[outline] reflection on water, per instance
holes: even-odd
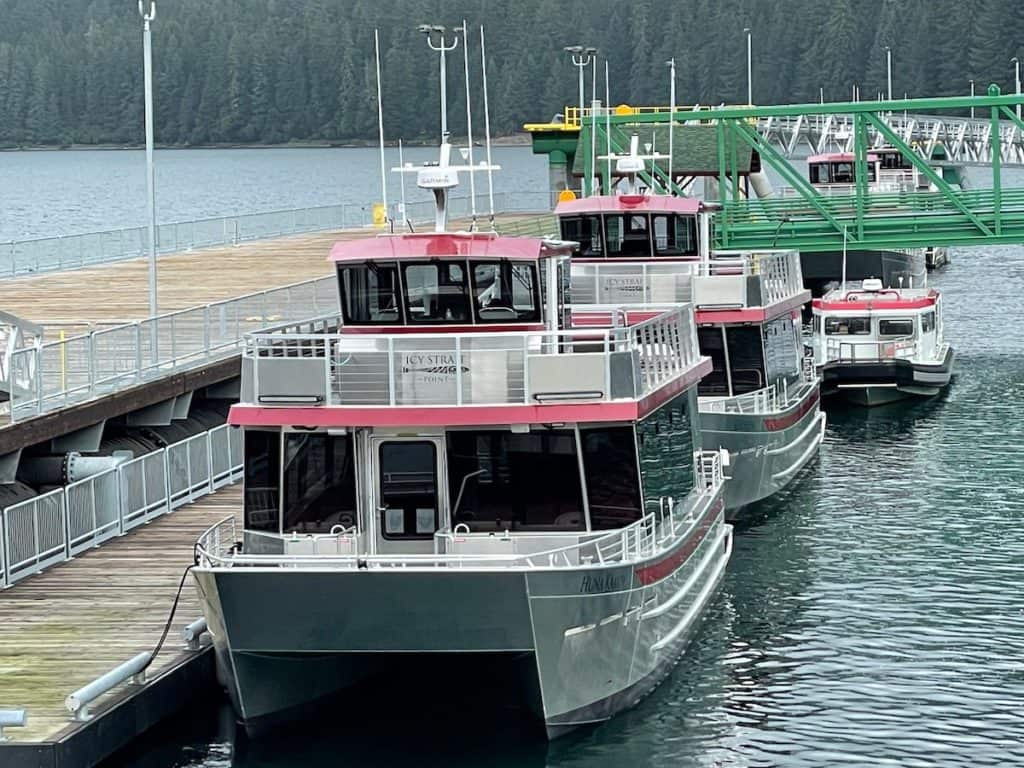
[[[833,408],[821,458],[787,494],[754,511],[739,531],[726,580],[692,647],[665,684],[635,709],[600,727],[548,745],[520,734],[511,722],[467,723],[444,711],[422,720],[391,721],[386,711],[368,712],[364,723],[337,722],[314,734],[297,728],[273,742],[247,744],[236,736],[230,713],[200,717],[201,730],[164,735],[116,764],[137,766],[304,768],[406,764],[430,766],[797,766],[852,765],[973,766],[1024,763],[1024,422],[1024,343],[1015,322],[1024,315],[1024,248],[955,253],[953,267],[933,281],[945,290],[947,332],[958,351],[958,372],[950,392],[937,399],[870,410]]]

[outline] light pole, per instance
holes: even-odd
[[[158,314],[157,283],[155,190],[153,153],[154,149],[151,27],[156,15],[155,0],[150,0],[148,12],[144,9],[143,0],[139,0],[138,9],[143,21],[144,73],[145,93],[145,115],[147,191],[148,220],[149,304],[150,317]]]
[[[1015,67],[1015,92],[1018,97],[1021,95],[1021,76],[1020,59],[1015,56],[1011,60]],[[1021,118],[1021,106],[1019,103],[1016,107],[1016,114],[1019,121]]]
[[[887,100],[892,101],[892,54],[891,47],[886,46],[885,51],[886,51],[887,67]]]
[[[426,35],[429,48],[440,53],[440,94],[441,116],[441,143],[447,143],[449,134],[447,123],[446,88],[446,54],[456,48],[458,44],[458,38],[453,29],[453,39],[451,45],[447,45],[445,38],[447,30],[444,26],[423,24],[418,26],[418,30]],[[438,42],[435,46],[434,39],[436,33]]]
[[[597,48],[576,45],[574,46],[568,46],[563,49],[570,54],[572,62],[578,69],[579,106],[578,121],[582,127],[585,98],[584,89],[584,69],[589,66],[597,51]]]
[[[970,94],[973,99],[975,96],[975,80],[971,79],[969,82],[970,86]],[[970,111],[970,115],[973,120],[975,117],[975,108],[972,104]]]
[[[743,28],[746,35],[747,51],[747,86],[748,106],[752,106],[752,32],[750,28]]]

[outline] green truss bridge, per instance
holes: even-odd
[[[1015,148],[1005,142],[1024,137],[1024,124],[1014,112],[1024,97],[1002,94],[992,85],[985,96],[757,107],[741,106],[708,109],[602,108],[597,104],[573,122],[529,125],[535,153],[549,155],[553,189],[569,187],[578,178],[583,195],[594,189],[610,189],[616,180],[610,156],[627,152],[632,134],[659,156],[640,177],[648,187],[686,195],[697,177],[717,182],[717,197],[707,201],[719,205],[715,229],[715,247],[728,249],[797,248],[804,252],[833,252],[844,248],[874,250],[956,245],[961,246],[1024,243],[1024,189],[1002,189],[1003,164],[1018,166]],[[854,158],[856,182],[840,192],[813,187],[774,139],[758,128],[766,124],[834,121],[840,117],[850,126],[849,148]],[[942,141],[906,141],[895,115],[950,113],[966,114],[971,109],[988,120],[990,189],[960,189],[957,163],[950,160]],[[884,193],[870,187],[867,170],[869,152],[882,145],[897,149],[928,189]],[[787,186],[786,195],[757,198],[751,189],[751,176],[769,167]],[[674,146],[671,169],[667,157],[671,120]]]

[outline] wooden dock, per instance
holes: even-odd
[[[241,515],[241,486],[224,488],[58,566],[53,567],[0,592],[0,708],[25,708],[28,713],[28,727],[7,729],[12,745],[54,743],[70,738],[83,724],[72,722],[64,704],[65,696],[143,651],[152,650],[164,626],[184,569],[193,563],[193,544],[205,529],[231,514]],[[168,639],[147,674],[151,680],[196,654],[184,651],[179,631],[202,615],[191,575],[186,583]],[[96,702],[92,709],[98,719],[122,699],[141,690],[127,682]],[[5,765],[4,746],[0,745],[0,765]]]

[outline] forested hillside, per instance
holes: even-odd
[[[437,117],[437,61],[414,26],[423,22],[454,25],[467,18],[473,29],[474,89],[478,88],[477,24],[486,24],[494,132],[515,132],[524,121],[546,119],[576,98],[576,73],[561,48],[576,43],[597,46],[610,62],[612,102],[667,103],[667,57],[677,58],[679,103],[745,101],[745,25],[754,29],[754,97],[757,104],[817,100],[820,86],[829,100],[847,100],[855,83],[866,99],[885,89],[885,46],[894,49],[894,93],[918,96],[967,93],[969,79],[1013,90],[1012,56],[1024,54],[1024,0],[471,0],[159,0],[154,30],[156,136],[159,143],[185,145],[230,142],[342,141],[374,137],[373,27],[380,27],[384,65],[386,126],[390,137],[418,138],[433,132]],[[139,142],[143,135],[141,24],[134,0],[0,0],[0,145]],[[449,95],[454,105],[463,99],[461,48],[450,61]],[[452,115],[453,131],[462,128],[462,110]]]

